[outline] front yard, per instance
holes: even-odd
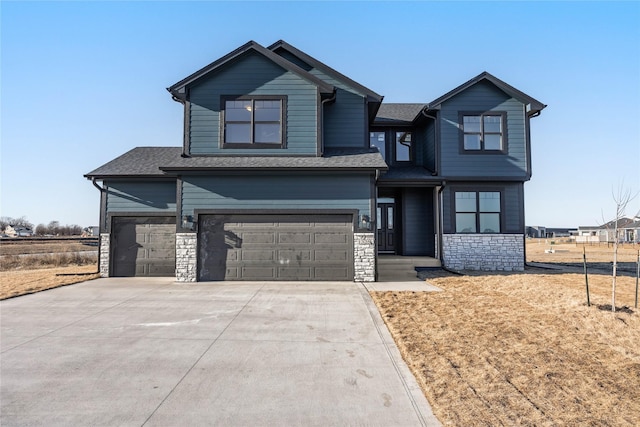
[[[444,292],[372,292],[373,296],[406,361],[416,376],[436,415],[446,425],[466,426],[473,425],[561,425],[640,426],[640,316],[634,307],[635,277],[618,277],[617,306],[619,310],[614,314],[607,310],[611,301],[611,276],[603,272],[589,275],[592,307],[587,307],[583,273],[529,267],[524,273],[471,273],[461,276],[448,273],[430,274],[426,281],[442,288]],[[582,258],[582,246],[566,245],[563,252],[544,254],[545,245],[532,242],[528,249],[528,259],[542,262],[571,263]],[[605,247],[587,247],[588,256],[604,263],[611,251]],[[622,256],[625,261],[635,260],[636,249],[628,248]]]

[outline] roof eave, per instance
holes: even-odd
[[[355,81],[320,61],[301,51],[283,40],[279,40],[266,48],[271,51],[273,51],[281,47],[310,65],[343,82],[352,87],[366,96],[368,102],[382,103],[383,96],[377,93]]]
[[[426,107],[429,110],[440,110],[442,103],[443,103],[467,89],[483,80],[487,80],[488,81],[510,96],[530,106],[530,110],[532,113],[538,113],[547,106],[546,105],[485,71],[429,103]]]
[[[322,167],[249,167],[251,166],[243,167],[174,167],[168,166],[170,167],[160,167],[161,170],[169,172],[213,172],[217,171],[224,172],[243,170],[244,171],[332,171],[355,172],[375,171],[377,170],[384,171],[388,169],[388,166],[381,167],[370,166],[366,167],[340,167],[338,166]]]
[[[184,99],[184,93],[180,91],[190,84],[217,69],[233,61],[252,49],[261,54],[283,68],[292,72],[298,75],[302,78],[314,84],[320,89],[321,93],[333,93],[335,88],[292,63],[260,45],[254,41],[250,41],[224,56],[195,72],[166,89],[173,95],[180,99]]]

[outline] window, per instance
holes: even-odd
[[[455,192],[455,209],[456,233],[500,233],[500,215],[501,209],[500,192]]]
[[[223,98],[224,114],[224,123],[223,136],[224,146],[237,148],[241,147],[264,148],[270,148],[283,146],[283,123],[284,97],[250,97]]]
[[[370,147],[376,147],[379,151],[383,158],[386,160],[386,151],[385,136],[385,132],[370,132]]]
[[[395,162],[406,161],[411,161],[411,146],[412,136],[411,132],[396,132],[395,157]]]
[[[504,113],[493,113],[475,114],[462,114],[463,140],[463,149],[466,151],[504,151],[504,140],[503,129]]]

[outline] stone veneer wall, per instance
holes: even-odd
[[[99,260],[99,271],[101,277],[109,277],[109,271],[110,239],[110,233],[100,233]]]
[[[354,281],[371,282],[375,281],[375,242],[374,233],[354,233]]]
[[[197,233],[176,233],[176,280],[180,282],[196,282],[197,280],[196,274],[197,274]]]
[[[520,234],[444,234],[442,238],[443,242],[443,261],[445,267],[455,270],[485,270],[520,271],[524,270],[524,235]]]

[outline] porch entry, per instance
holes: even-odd
[[[396,208],[394,198],[379,198],[377,206],[377,232],[378,252],[393,254],[396,252],[396,229],[395,216]]]

